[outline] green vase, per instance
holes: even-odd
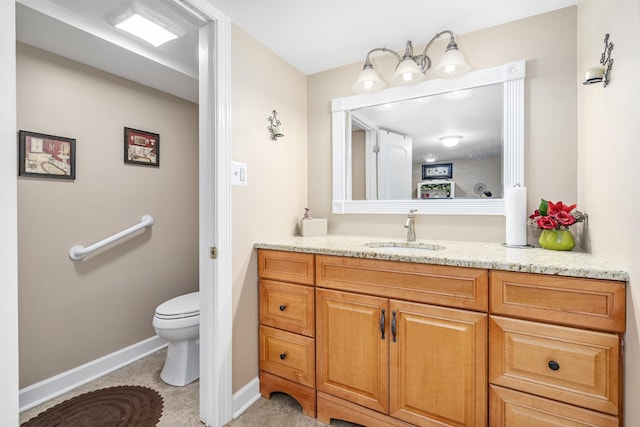
[[[573,237],[569,230],[543,230],[539,238],[539,243],[542,248],[553,250],[565,251],[569,251],[573,249],[575,245]]]

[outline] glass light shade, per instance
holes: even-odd
[[[425,77],[418,67],[418,64],[412,59],[408,58],[401,61],[397,67],[395,72],[391,79],[392,84],[399,86],[405,86],[414,84],[422,81]]]
[[[433,70],[433,72],[436,76],[444,78],[451,78],[460,76],[470,71],[471,67],[466,62],[461,52],[457,49],[450,49],[443,55],[438,64]]]
[[[440,137],[439,139],[445,147],[453,147],[457,145],[459,145],[458,144],[462,138],[462,136],[456,135],[450,135],[452,136],[448,136]]]
[[[373,68],[365,68],[359,75],[356,81],[352,87],[352,90],[359,93],[369,93],[377,91],[386,88],[387,84]]]

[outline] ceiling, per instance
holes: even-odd
[[[446,28],[460,34],[577,4],[577,0],[457,0],[453,1],[417,0],[395,0],[391,9],[389,0],[333,0],[311,1],[289,0],[208,0],[218,9],[229,17],[234,23],[257,39],[290,64],[306,75],[364,60],[366,54],[371,48],[384,46],[401,51],[407,39],[416,45],[423,44],[438,32]],[[197,28],[204,23],[183,6],[186,0],[135,0],[167,16],[186,30],[186,36],[156,49],[110,26],[104,16],[129,0],[17,0],[17,40],[190,100],[197,102]]]
[[[17,40],[85,64],[195,102],[198,100],[198,28],[204,21],[186,9],[169,0],[134,0],[139,4],[163,15],[185,31],[184,36],[169,42],[157,48],[114,27],[107,21],[107,15],[130,0],[16,0],[16,32]]]
[[[377,47],[388,47],[399,51],[403,50],[406,40],[412,40],[415,45],[425,44],[437,33],[446,29],[461,34],[578,4],[576,0],[347,0],[320,0],[312,1],[290,0],[209,0],[235,23],[278,55],[306,75],[364,60],[368,50]]]

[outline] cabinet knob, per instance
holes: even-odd
[[[279,356],[280,359],[282,360],[286,359],[287,356],[286,353],[281,353]]]
[[[548,366],[551,370],[556,371],[560,369],[560,365],[555,361],[552,360],[548,362]]]
[[[283,312],[284,311],[285,311],[287,307],[285,306],[287,305],[280,305],[279,308],[279,310]]]

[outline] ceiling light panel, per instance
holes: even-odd
[[[167,18],[152,10],[148,9],[136,2],[131,2],[109,14],[106,19],[114,26],[147,42],[156,47],[184,35],[185,31]]]

